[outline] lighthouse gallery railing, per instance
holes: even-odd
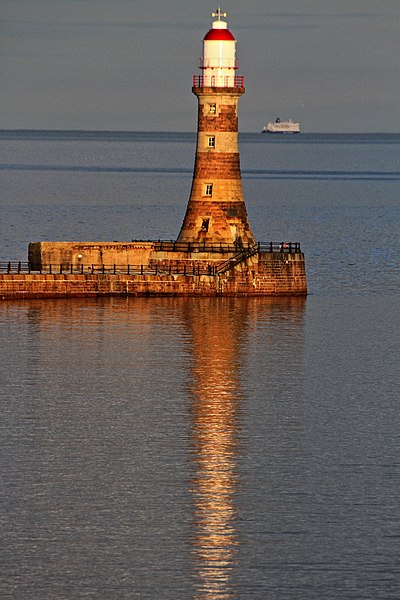
[[[193,77],[193,88],[210,87],[221,87],[220,77],[211,77],[200,75],[201,76],[195,75]],[[240,75],[230,76],[224,77],[224,87],[244,88],[244,76]],[[218,82],[218,85],[215,83]]]

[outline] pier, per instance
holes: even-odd
[[[117,296],[243,296],[268,295],[272,296],[303,295],[307,294],[304,259],[299,242],[279,242],[259,243],[234,251],[226,246],[208,247],[157,241],[153,243],[155,250],[149,254],[149,260],[144,263],[135,262],[131,263],[115,262],[111,263],[86,262],[78,257],[75,261],[59,260],[55,262],[43,261],[9,261],[0,263],[0,300],[32,298]],[[144,244],[138,242],[140,252]],[[117,251],[119,245],[115,243]]]
[[[189,199],[181,228],[176,241],[133,240],[129,242],[72,242],[42,241],[29,243],[27,262],[8,262],[0,264],[0,299],[122,295],[129,296],[188,296],[307,295],[305,260],[299,242],[257,242],[251,229],[243,196],[238,139],[238,102],[245,92],[243,75],[237,75],[236,41],[223,18],[227,15],[219,10],[203,40],[203,54],[198,64],[203,74],[192,78],[192,90],[198,104],[197,138],[193,178]]]

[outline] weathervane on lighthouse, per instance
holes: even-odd
[[[226,12],[221,12],[221,7],[217,7],[219,8],[214,12],[212,12],[212,17],[216,17],[217,16],[219,21],[221,20],[221,16],[226,18],[227,14]]]

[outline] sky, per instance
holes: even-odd
[[[198,60],[202,53],[202,40],[211,25],[211,13],[219,4],[208,0],[154,0],[147,2],[136,0],[0,0],[0,129],[47,129],[121,131],[196,131],[197,101],[191,92],[192,76],[199,73]],[[227,12],[228,26],[237,40],[238,74],[244,75],[246,91],[239,104],[239,127],[241,132],[259,132],[266,121],[277,118],[298,120],[304,132],[400,132],[400,0],[226,0],[220,7]]]

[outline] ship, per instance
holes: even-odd
[[[300,124],[289,119],[283,122],[279,117],[273,122],[269,122],[262,128],[262,133],[277,134],[294,134],[300,132]]]

